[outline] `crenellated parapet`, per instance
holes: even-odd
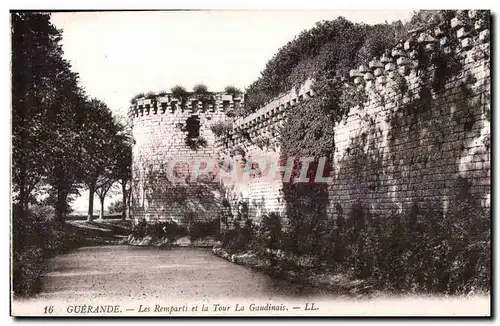
[[[277,145],[277,137],[279,133],[279,129],[283,126],[287,113],[299,103],[313,96],[314,92],[312,87],[313,83],[313,79],[307,79],[300,87],[294,88],[288,92],[280,95],[269,102],[262,108],[244,117],[237,118],[232,122],[233,130],[230,142],[226,147],[235,146],[252,146],[252,140],[258,141],[264,139],[269,140],[271,145]]]
[[[163,114],[173,114],[179,111],[183,113],[204,113],[227,112],[237,110],[244,105],[244,94],[239,95],[227,94],[223,92],[213,92],[201,95],[191,94],[184,99],[178,98],[170,93],[159,95],[144,97],[136,99],[129,110],[129,118],[134,119],[150,115]]]
[[[245,117],[237,119],[234,123],[235,127],[244,129],[270,118],[278,116],[289,108],[293,107],[298,103],[312,96],[313,96],[312,84],[313,80],[308,78],[298,89],[294,88],[288,92],[277,97],[255,112]]]
[[[461,11],[461,17],[455,17],[448,21],[442,21],[432,26],[411,30],[409,39],[400,41],[395,48],[388,50],[380,57],[375,57],[370,61],[350,71],[350,78],[354,84],[364,87],[369,91],[382,88],[398,74],[408,79],[416,77],[422,64],[422,56],[432,56],[439,52],[449,55],[462,56],[465,64],[474,62],[478,58],[469,50],[476,49],[472,52],[489,51],[490,43],[490,24],[485,15],[481,15],[477,10]]]

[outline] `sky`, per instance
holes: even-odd
[[[56,27],[63,30],[62,44],[65,56],[72,65],[72,70],[80,74],[80,82],[89,96],[103,100],[115,114],[126,114],[131,97],[141,92],[168,90],[179,83],[189,90],[197,83],[204,83],[211,91],[222,91],[226,85],[234,85],[242,90],[256,80],[268,61],[279,49],[303,30],[311,28],[317,21],[330,20],[342,16],[354,22],[370,24],[390,22],[400,19],[406,22],[411,16],[412,10],[372,11],[241,11],[167,11],[145,12],[105,12],[53,13],[51,20]],[[86,211],[88,202],[88,192],[84,192],[73,204],[75,210]],[[106,206],[115,199],[107,199]],[[96,196],[95,204],[98,209],[98,200]]]

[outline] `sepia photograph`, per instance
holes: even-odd
[[[10,315],[16,317],[333,317],[492,316],[491,111],[491,11],[484,10],[116,10],[44,11],[10,10]]]

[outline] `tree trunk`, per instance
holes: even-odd
[[[122,185],[122,204],[123,208],[122,215],[122,219],[125,220],[127,216],[127,202],[126,197],[127,199],[126,188],[126,180],[123,180]]]
[[[102,219],[104,218],[104,206],[105,196],[104,196],[100,198],[101,205],[100,216],[99,218]]]
[[[132,180],[130,180],[129,189],[128,187],[127,196],[127,218],[130,219],[132,218],[132,204],[131,206],[132,202]]]
[[[92,221],[93,219],[93,212],[94,198],[95,186],[95,182],[94,182],[89,185],[89,199],[88,214],[87,221]]]
[[[64,187],[58,186],[57,192],[56,213],[56,222],[62,226],[64,224],[66,216],[65,217],[66,203],[66,191]]]
[[[131,200],[132,186],[131,183],[128,191],[127,194],[127,207],[126,205],[127,218],[129,219],[133,218],[131,216]]]

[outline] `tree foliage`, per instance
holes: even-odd
[[[114,156],[115,157],[114,170],[116,181],[121,185],[122,193],[122,207],[125,207],[122,211],[122,218],[126,218],[129,211],[128,208],[130,203],[132,170],[132,141],[133,143],[130,124],[122,124],[123,129],[120,133],[116,135],[115,144],[116,144]]]
[[[95,190],[99,178],[107,171],[117,171],[117,151],[125,140],[123,136],[123,128],[114,118],[109,108],[102,102],[96,99],[89,99],[80,85],[78,75],[72,71],[69,62],[63,58],[63,51],[61,46],[62,32],[52,25],[49,14],[13,13],[11,18],[12,48],[12,164],[14,203],[20,207],[22,213],[26,209],[34,191],[44,188],[55,207],[57,221],[63,222],[68,208],[68,199],[84,185]],[[131,160],[123,160],[128,164]]]
[[[70,65],[62,56],[63,52],[60,45],[61,33],[50,22],[50,16],[45,14],[14,13],[12,17],[12,101],[13,169],[14,188],[17,189],[20,206],[26,206],[26,200],[32,188],[43,180],[51,185],[57,192],[56,210],[58,219],[62,217],[67,196],[73,191],[82,172],[79,168],[80,153],[74,143],[81,143],[80,109],[83,105],[85,100],[83,92],[78,85],[78,75],[70,70]]]

